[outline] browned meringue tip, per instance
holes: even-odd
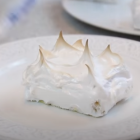
[[[60,48],[65,46],[66,47],[71,47],[71,45],[70,45],[64,40],[62,32],[62,30],[59,34],[59,36],[54,46],[53,50],[59,50]]]
[[[43,47],[39,46],[39,50],[41,51],[43,56],[46,58],[52,58],[56,56],[50,51],[44,49]]]
[[[108,53],[115,57],[117,57],[119,60],[118,64],[112,64],[113,68],[114,66],[118,66],[122,64],[123,63],[123,59],[122,58],[119,54],[112,52],[110,45],[108,45],[106,49],[98,56],[101,57],[106,57],[104,56]]]
[[[63,35],[62,30],[59,34],[59,36],[54,46],[53,51],[55,51],[63,49],[64,47],[68,49],[80,50],[77,48],[81,48],[79,49],[83,48],[82,42],[79,42],[81,41],[75,42],[77,43],[73,46],[67,43],[64,38]]]
[[[88,38],[86,41],[85,48],[83,54],[86,52],[88,52],[90,55],[90,52],[88,42]]]
[[[68,44],[64,39],[62,31],[60,31],[59,36],[56,43],[57,46],[57,42],[58,44],[61,40],[63,43],[67,43]]]
[[[41,51],[42,53],[43,49],[42,46],[39,45],[39,51]]]
[[[89,65],[87,64],[85,64],[88,69],[89,73],[93,74],[92,73],[92,71]]]
[[[113,53],[111,50],[110,43],[101,54],[101,55],[107,52]]]
[[[88,47],[88,38],[86,41],[85,47]]]
[[[43,56],[42,52],[42,48],[43,47],[39,46],[39,51]]]
[[[107,50],[114,55],[119,57],[120,61],[120,63],[118,65],[119,65],[123,63],[123,59],[122,58],[119,54],[112,52],[111,47],[109,44],[106,49]],[[116,65],[116,66],[117,66],[117,65]]]
[[[107,50],[111,52],[112,52],[111,49],[110,44],[109,44],[106,49]]]
[[[61,30],[59,34],[58,40],[62,40],[65,41],[63,36],[63,32]]]
[[[83,45],[82,40],[83,39],[80,39],[78,40],[72,45],[74,49],[75,47],[77,50],[84,51],[85,46]]]
[[[39,47],[39,60],[40,58],[39,63],[40,61],[42,65],[44,61],[44,56],[41,49]]]

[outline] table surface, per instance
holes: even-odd
[[[38,0],[38,3],[26,17],[9,31],[5,39],[4,40],[0,40],[0,44],[1,44],[27,38],[43,36],[54,35],[58,35],[61,30],[62,30],[64,34],[84,34],[97,35],[101,35],[119,37],[131,39],[135,40],[140,41],[140,36],[135,36],[117,33],[105,30],[95,27],[86,24],[79,21],[75,19],[65,12],[61,4],[61,0]],[[8,9],[15,5],[15,3],[21,1],[19,0],[0,0],[0,18],[7,13]],[[2,138],[3,140],[8,138],[1,137],[0,135],[0,139]]]
[[[58,35],[61,30],[62,30],[64,34],[84,34],[99,35],[114,36],[118,37],[127,38],[135,40],[140,41],[140,36],[135,36],[117,33],[105,30],[95,27],[88,25],[77,20],[72,17],[67,13],[64,10],[61,3],[61,0],[38,0],[38,2],[36,6],[32,9],[30,13],[26,16],[15,26],[8,32],[8,34],[4,40],[0,40],[0,44],[17,40],[34,37],[52,35]],[[11,1],[0,0],[0,17],[1,17],[6,14],[8,10],[16,4],[16,2],[18,2],[21,0],[9,0]]]

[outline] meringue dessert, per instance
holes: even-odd
[[[73,45],[69,45],[64,39],[61,32],[53,49],[50,51],[43,49],[40,45],[38,57],[34,63],[27,67],[26,71],[24,72],[23,79],[26,89],[26,99],[30,101],[41,101],[46,104],[55,106],[64,109],[66,109],[89,115],[96,117],[104,116],[116,103],[124,99],[127,99],[130,95],[132,87],[132,77],[127,67],[124,63],[121,57],[117,54],[112,52],[109,45],[99,56],[94,56],[92,55],[88,45],[88,40],[84,46],[81,40],[76,41]]]

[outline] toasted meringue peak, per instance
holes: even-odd
[[[40,49],[39,48],[39,53],[37,58],[35,62],[29,66],[28,66],[26,70],[23,74],[23,80],[27,82],[29,82],[29,79],[30,75],[34,75],[38,70],[39,72],[40,67],[43,65],[44,59],[43,55]]]
[[[93,78],[94,76],[93,71],[92,70],[88,64],[86,64],[84,65],[88,68],[88,72]]]
[[[81,39],[79,40],[77,40],[72,46],[78,50],[83,52],[85,48],[83,44]]]
[[[81,63],[87,64],[89,67],[93,67],[93,64],[91,59],[91,55],[88,44],[88,39],[86,42],[84,51],[80,59],[79,60],[80,64]]]
[[[100,70],[100,74],[103,76],[105,77],[103,78],[107,78],[111,77],[109,76],[111,71],[119,67],[123,66],[123,61],[121,57],[117,54],[112,52],[110,48],[110,45],[108,45],[108,47],[98,56],[93,59],[94,63],[94,64],[96,68],[94,68],[94,71],[99,71],[98,72],[98,73],[98,75]],[[97,72],[95,72],[96,74]]]
[[[39,45],[39,49],[46,60],[47,59],[48,59],[56,57],[52,52],[44,49],[40,46]]]
[[[59,37],[60,38],[58,38],[54,48],[52,51],[53,55],[55,56],[57,56],[52,59],[51,60],[52,63],[62,65],[72,65],[76,62],[78,62],[78,61],[81,56],[83,52],[81,51],[80,51],[67,43],[64,39],[61,31]],[[75,47],[79,48],[83,48],[82,47],[80,43],[76,43],[75,46]]]
[[[71,50],[77,50],[77,49],[73,47],[66,42],[63,37],[62,31],[61,31],[58,38],[53,50],[55,52],[59,51],[63,51],[64,49]]]
[[[122,62],[122,58],[117,54],[112,52],[110,48],[110,45],[108,45],[106,49],[103,51],[99,57],[103,63],[108,65],[109,64],[113,66],[117,66],[121,64]]]

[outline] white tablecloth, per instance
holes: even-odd
[[[9,31],[7,36],[6,36],[5,40],[0,40],[0,44],[13,41],[27,38],[41,36],[54,35],[58,35],[61,30],[62,30],[64,34],[90,34],[114,36],[120,36],[118,37],[128,38],[140,41],[140,37],[136,36],[132,36],[108,31],[94,27],[90,26],[79,21],[75,19],[65,12],[61,4],[61,0],[38,0],[37,4],[26,17],[15,26]],[[19,0],[0,0],[0,17],[1,17],[6,14],[7,11],[8,13],[9,8],[14,7],[12,6],[16,4],[14,3],[21,1]]]

